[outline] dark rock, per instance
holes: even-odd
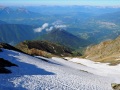
[[[0,58],[0,67],[6,67],[17,66],[17,65],[12,63],[8,61],[3,59],[4,58]]]
[[[6,43],[0,43],[0,48],[1,48],[12,50],[24,53],[22,51]],[[0,50],[1,52],[1,49]]]
[[[13,73],[11,71],[5,68],[6,67],[17,66],[17,65],[12,63],[8,61],[3,59],[4,58],[0,58],[0,74],[1,74],[5,73],[3,74]]]
[[[6,74],[13,73],[11,71],[5,68],[0,67],[0,74],[3,73],[1,74]]]

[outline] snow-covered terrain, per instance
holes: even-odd
[[[108,77],[113,78],[114,82],[119,83],[120,83],[120,64],[119,64],[115,66],[110,66],[109,63],[104,63],[94,62],[89,60],[76,58],[75,58],[68,60],[73,62],[82,64],[90,68],[96,69],[93,71],[88,70],[88,72],[89,72],[93,73],[97,75],[104,76]]]
[[[109,77],[105,71],[104,71],[94,67],[97,67],[92,64],[93,63],[85,62],[90,64],[86,64],[84,63],[80,64],[74,63],[70,61],[66,61],[60,58],[53,57],[52,59],[48,59],[41,57],[34,57],[24,54],[15,51],[3,49],[2,48],[3,52],[0,52],[0,58],[3,58],[9,61],[18,65],[18,67],[13,67],[7,68],[13,72],[10,74],[0,74],[0,90],[112,90],[111,85],[111,83],[115,82],[115,78],[116,79],[120,80],[120,78]],[[107,70],[116,70],[114,71],[108,71],[110,75],[114,73],[115,75],[118,74],[119,74],[119,70],[114,69],[105,68],[106,72]],[[97,69],[99,73],[100,72],[101,74],[97,74]],[[103,72],[105,75],[102,75]],[[101,65],[100,63],[99,67]],[[118,66],[117,66],[118,68],[120,67]],[[100,68],[104,69],[101,67],[100,67]]]

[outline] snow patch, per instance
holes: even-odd
[[[85,59],[75,58],[70,59],[69,61],[82,64],[90,68],[93,68],[94,70],[94,72],[89,70],[87,71],[97,75],[109,77],[115,79],[115,83],[116,82],[120,83],[120,78],[119,80],[120,76],[120,64],[115,66],[109,66],[108,63],[104,63],[96,62]]]

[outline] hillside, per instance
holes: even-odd
[[[119,17],[115,17],[116,19],[117,20],[118,20],[118,24],[117,22],[113,22],[113,21],[112,19],[114,19],[114,15],[113,18],[111,19],[107,20],[104,18],[102,18],[98,17],[93,19],[94,18],[87,20],[89,21],[83,22],[85,23],[80,23],[80,25],[73,28],[68,28],[67,31],[75,35],[76,36],[81,37],[79,38],[86,39],[88,41],[89,41],[94,44],[97,44],[106,40],[113,39],[117,38],[120,34],[120,23],[118,19]],[[102,16],[104,17],[104,15]]]
[[[26,41],[19,43],[16,47],[24,52],[29,54],[32,55],[42,56],[47,57],[51,57],[55,55],[60,56],[71,56],[72,54],[72,50],[71,49],[57,44],[46,41],[42,41],[38,40],[40,41]]]
[[[89,42],[83,39],[79,38],[78,37],[73,35],[73,34],[67,32],[67,31],[59,29],[55,29],[42,36],[37,39],[44,40],[46,40],[52,42],[57,43],[61,45],[62,45],[75,49],[83,47],[86,47],[89,43]]]
[[[2,58],[6,60],[11,63],[13,63],[18,66],[7,67],[7,69],[11,71],[12,72],[8,74],[4,74],[0,73],[0,89],[3,90],[16,90],[14,89],[21,90],[52,90],[50,89],[55,90],[81,90],[79,89],[86,90],[112,90],[111,83],[120,83],[120,71],[118,68],[119,66],[112,67],[104,64],[97,64],[88,60],[80,59],[73,58],[73,59],[69,61],[61,59],[62,58],[53,57],[52,59],[44,58],[40,56],[39,57],[41,58],[38,58],[24,54],[23,53],[11,50],[9,50],[2,48],[2,52],[0,52],[0,58]],[[83,64],[78,64],[71,62],[69,62],[73,60],[74,61],[78,60]],[[100,69],[99,67],[101,66],[102,68]],[[109,72],[106,71],[108,70]],[[1,66],[1,62],[0,64]]]
[[[97,17],[98,20],[101,20],[104,21],[102,20],[112,22],[120,24],[120,10],[116,11],[118,12],[106,13]]]
[[[35,33],[34,34],[33,27],[28,25],[13,24],[0,24],[0,42],[3,42],[8,43],[13,45],[25,40],[29,40],[33,39],[39,35]]]
[[[120,63],[120,57],[119,59],[120,53],[120,36],[114,40],[110,40],[103,42],[99,43],[101,44],[91,46],[86,49],[85,54],[84,54],[86,58],[96,61],[100,62],[109,63],[112,65],[115,65]]]

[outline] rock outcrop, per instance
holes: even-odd
[[[46,57],[50,57],[55,55],[60,56],[71,56],[72,54],[72,50],[71,49],[57,44],[46,41],[42,41],[38,40],[40,41],[26,41],[19,43],[16,47],[24,52],[29,54],[32,55],[42,56]]]
[[[120,37],[119,37],[114,40],[110,40],[103,42],[99,43],[101,44],[90,46],[88,47],[85,52],[84,55],[85,58],[100,62],[106,63],[110,63],[111,65],[115,65],[120,63]]]
[[[111,85],[113,89],[114,90],[120,90],[120,84],[112,83]]]

